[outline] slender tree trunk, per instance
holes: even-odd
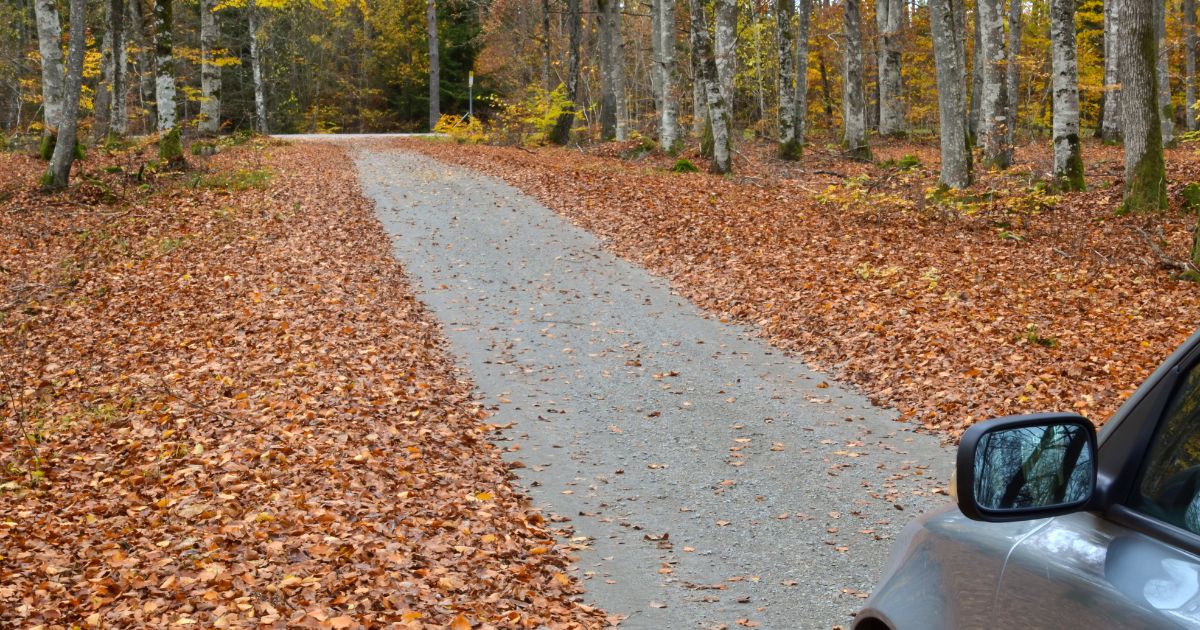
[[[126,95],[126,88],[128,60],[125,32],[125,0],[109,0],[108,18],[109,16],[108,31],[112,33],[113,67],[110,85],[109,124],[109,132],[122,137],[127,132]]]
[[[793,26],[795,7],[794,0],[776,0],[776,29],[778,48],[779,77],[778,86],[779,143],[778,152],[780,158],[786,160],[799,160],[802,154],[802,145],[799,140],[799,133],[796,127],[795,97],[796,93],[795,84],[798,75],[793,35]]]
[[[432,132],[441,116],[440,107],[440,70],[438,25],[436,0],[426,0],[426,22],[428,46],[429,76],[429,127]]]
[[[255,126],[257,133],[268,134],[268,122],[266,106],[265,87],[262,70],[261,54],[259,38],[259,19],[257,6],[255,0],[248,0],[247,9],[248,23],[255,108]],[[431,117],[438,102],[436,98],[431,100]],[[437,86],[436,73],[432,73],[432,85]],[[431,87],[431,94],[435,88]],[[436,67],[436,58],[433,63]]]
[[[661,35],[662,27],[662,0],[651,0],[651,48],[652,54],[650,70],[651,82],[651,89],[653,93],[655,112],[661,119],[663,109],[662,90],[662,39]]]
[[[761,27],[758,23],[752,27],[754,34],[754,44],[756,60],[755,67],[755,73],[758,110],[758,116],[760,120],[765,117],[766,108],[765,101],[765,90],[762,72],[763,63],[762,56]]]
[[[1158,99],[1160,111],[1160,122],[1163,146],[1170,146],[1174,144],[1174,109],[1172,103],[1169,70],[1169,47],[1166,37],[1165,14],[1165,0],[1154,0],[1154,11],[1155,31],[1158,48],[1156,67]]]
[[[1196,7],[1195,0],[1183,0],[1182,6],[1185,36],[1185,78],[1186,86],[1185,101],[1186,113],[1185,117],[1188,130],[1194,131],[1200,128],[1200,120],[1197,115],[1196,104],[1197,97],[1196,74],[1197,57],[1200,47],[1197,34],[1196,13]]]
[[[626,72],[626,59],[623,34],[622,13],[618,4],[614,17],[613,33],[612,31],[614,53],[616,60],[613,70],[614,91],[616,96],[616,140],[623,141],[627,140],[629,115],[628,108]]]
[[[1081,190],[1085,187],[1079,134],[1080,121],[1075,21],[1075,0],[1051,0],[1051,42],[1052,50],[1054,175],[1061,187],[1068,190]]]
[[[802,148],[805,143],[807,128],[808,100],[808,87],[809,33],[811,10],[811,0],[799,0],[797,19],[797,29],[795,41],[795,79],[794,118],[793,126],[797,144]]]
[[[60,19],[56,6],[55,0],[34,0],[34,4],[41,68],[43,111],[44,123],[42,148],[41,152],[43,159],[50,159],[62,120],[65,91],[65,81],[61,43],[62,32]]]
[[[621,62],[617,55],[615,31],[619,26],[619,17],[620,5],[619,0],[597,0],[599,19],[599,45],[601,82],[600,137],[601,141],[612,141],[617,135],[617,96],[616,66]]]
[[[1103,116],[1101,123],[1101,138],[1106,143],[1115,143],[1120,141],[1122,108],[1120,101],[1121,89],[1119,75],[1119,65],[1120,35],[1122,31],[1119,19],[1119,4],[1125,0],[1109,0],[1104,3],[1104,80],[1105,86]]]
[[[571,102],[560,115],[552,132],[550,140],[556,144],[563,145],[568,144],[570,133],[575,121],[577,104],[580,99],[580,77],[582,34],[581,0],[568,0],[568,37],[569,41],[568,62],[568,71],[566,85],[567,94]]]
[[[220,31],[219,18],[216,12],[218,0],[200,0],[201,85],[202,97],[198,129],[202,134],[213,135],[219,132],[221,113],[221,68],[216,63],[215,52],[219,46]]]
[[[542,0],[542,37],[541,41],[542,51],[542,84],[548,92],[553,90],[557,84],[554,80],[551,70],[551,22],[550,17],[551,11],[550,0]]]
[[[876,15],[879,34],[878,69],[879,103],[879,131],[881,135],[889,136],[902,135],[905,130],[904,110],[902,96],[900,29],[901,29],[904,0],[876,0]]]
[[[157,115],[156,131],[166,133],[175,128],[177,123],[176,114],[176,85],[174,73],[172,7],[172,0],[155,0],[153,5],[156,67],[155,95]]]
[[[818,48],[818,64],[821,81],[821,86],[825,124],[826,128],[832,128],[833,124],[833,111],[832,90],[828,74],[827,66],[822,52]]]
[[[1125,152],[1125,190],[1122,210],[1128,212],[1144,212],[1165,210],[1167,206],[1166,185],[1156,67],[1159,54],[1155,23],[1154,0],[1123,0],[1120,4],[1119,18],[1123,36],[1118,39],[1119,47],[1122,117]]]
[[[843,145],[848,155],[853,159],[870,160],[870,150],[867,143],[866,132],[865,101],[863,85],[864,76],[862,54],[862,40],[860,0],[845,0],[844,15],[844,92],[843,96],[844,112],[844,132]]]
[[[1003,169],[1011,164],[1011,147],[1006,143],[1008,122],[1006,62],[1002,0],[979,0],[979,16],[982,40],[982,80],[980,132],[985,162],[991,167]]]
[[[736,72],[736,58],[738,7],[737,0],[715,0],[715,54],[716,80],[732,122],[734,107],[734,79]]]
[[[1010,0],[1008,19],[1009,28],[1008,33],[1008,51],[1006,71],[1007,108],[1006,144],[1010,147],[1014,145],[1015,135],[1019,121],[1019,80],[1020,66],[1019,59],[1023,26],[1022,11],[1025,0]]]
[[[980,0],[976,0],[973,18],[974,35],[973,44],[972,82],[970,97],[970,109],[969,128],[972,144],[977,144],[980,134],[982,116],[983,86],[983,68],[985,64],[983,57],[982,29]]]
[[[712,130],[713,144],[712,172],[722,174],[731,172],[731,157],[729,113],[717,81],[717,70],[712,45],[710,41],[703,0],[690,0],[692,52],[693,56],[700,61],[696,81],[703,86],[706,99],[708,118]]]
[[[129,16],[129,30],[130,40],[137,51],[135,62],[138,69],[137,99],[139,110],[139,132],[148,134],[152,128],[151,117],[155,95],[155,85],[153,64],[149,46],[146,40],[146,19],[141,0],[129,0],[128,6]]]
[[[86,45],[85,36],[86,9],[85,0],[69,0],[70,35],[68,65],[65,75],[64,97],[58,134],[60,141],[55,144],[48,171],[43,181],[45,187],[53,189],[63,189],[68,186],[70,172],[76,153],[76,135],[78,123],[83,74],[83,64]]]
[[[954,188],[963,188],[971,184],[972,161],[968,135],[969,129],[966,98],[966,69],[963,38],[960,0],[929,0],[931,27],[936,68],[936,78],[939,108],[941,168],[940,181],[943,185]]]
[[[660,25],[661,73],[662,107],[660,129],[660,143],[662,150],[668,154],[673,155],[681,148],[681,142],[678,124],[678,101],[675,94],[676,74],[676,34],[675,27],[676,19],[675,0],[658,0],[661,12]]]
[[[111,112],[113,74],[115,70],[113,32],[111,28],[106,28],[101,44],[101,79],[97,87],[94,98],[93,113],[92,143],[97,144],[102,141],[108,130]],[[105,2],[105,24],[111,24],[111,3]]]
[[[704,135],[708,127],[706,94],[704,82],[700,78],[703,72],[703,58],[697,54],[694,48],[696,38],[695,27],[695,20],[689,20],[689,46],[693,46],[690,57],[692,74],[692,135],[701,138],[701,152],[704,157],[711,157],[711,144]]]

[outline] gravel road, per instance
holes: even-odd
[[[490,422],[513,425],[497,443],[526,467],[516,471],[535,504],[571,528],[586,601],[627,617],[621,628],[759,627],[788,629],[845,627],[880,573],[892,538],[914,516],[949,500],[932,490],[946,484],[953,455],[932,437],[914,433],[889,410],[873,407],[867,400],[732,324],[722,323],[673,293],[667,282],[608,252],[600,240],[504,183],[401,150],[362,144],[353,152],[360,178],[420,295],[444,325],[453,350],[495,412]]]

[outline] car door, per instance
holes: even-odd
[[[1129,451],[1121,471],[1111,471],[1104,483],[1127,490],[1109,493],[1107,506],[1050,519],[1015,545],[1003,569],[992,612],[998,628],[1200,628],[1200,525],[1200,367],[1191,359],[1162,374],[1162,385],[1169,389],[1158,403],[1155,396],[1146,396],[1142,416],[1125,419],[1146,424],[1145,428],[1131,427],[1129,432],[1146,434],[1147,446]],[[1102,467],[1107,450],[1102,446],[1099,457]]]

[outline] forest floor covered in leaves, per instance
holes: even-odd
[[[954,436],[974,422],[999,415],[1047,410],[1076,411],[1102,423],[1153,369],[1200,324],[1200,286],[1175,279],[1172,266],[1187,257],[1195,215],[1185,211],[1184,184],[1200,180],[1200,155],[1193,144],[1167,151],[1172,210],[1156,216],[1118,216],[1123,168],[1121,148],[1089,143],[1084,149],[1089,191],[1056,195],[1045,187],[1051,151],[1039,141],[1019,147],[1014,167],[1003,173],[982,173],[972,188],[954,193],[937,190],[937,145],[927,142],[890,142],[874,147],[876,163],[845,161],[831,148],[811,148],[799,164],[775,160],[768,145],[743,145],[731,177],[670,172],[674,159],[640,149],[637,142],[611,143],[595,149],[524,149],[458,145],[443,141],[405,139],[397,145],[502,178],[582,226],[603,236],[617,253],[669,278],[682,293],[722,317],[752,325],[778,346],[807,355],[815,365],[857,385],[877,402],[897,407],[904,418]]]
[[[174,174],[139,173],[154,147],[89,158],[79,185],[68,193],[45,195],[35,189],[45,163],[18,154],[0,154],[0,555],[0,626],[380,627],[533,628],[601,627],[604,614],[576,602],[578,587],[547,523],[512,486],[509,470],[489,442],[485,413],[471,399],[472,388],[444,355],[441,331],[413,296],[368,201],[360,195],[353,170],[338,147],[256,141],[209,158],[192,157],[192,171]]]

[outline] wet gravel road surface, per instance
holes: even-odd
[[[510,460],[519,460],[521,484],[540,508],[573,533],[562,543],[574,545],[586,601],[627,617],[621,628],[739,628],[827,628],[848,623],[881,572],[892,539],[915,515],[949,501],[933,489],[946,486],[952,456],[935,438],[915,433],[885,410],[734,325],[722,323],[671,292],[669,283],[606,251],[600,240],[504,183],[406,151],[363,145],[353,153],[363,187],[394,240],[396,256],[445,329],[453,350],[495,412],[489,422],[512,425],[497,441]]]

